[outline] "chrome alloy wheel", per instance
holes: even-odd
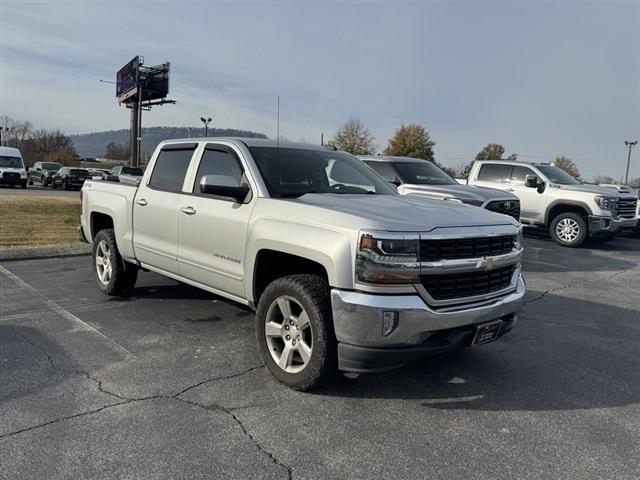
[[[95,259],[96,271],[100,282],[107,285],[111,279],[113,269],[112,266],[112,254],[111,250],[105,241],[103,239],[97,246]]]
[[[274,362],[283,370],[288,373],[299,373],[307,366],[311,357],[313,340],[313,336],[308,315],[300,303],[290,296],[280,296],[273,301],[266,314],[265,335],[268,349]]]
[[[561,240],[567,243],[571,243],[576,240],[580,233],[580,225],[574,220],[570,218],[564,218],[559,221],[556,225],[555,230],[557,237]]]

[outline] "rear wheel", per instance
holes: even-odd
[[[288,276],[277,279],[268,286],[259,300],[256,315],[256,333],[260,354],[271,374],[284,384],[297,390],[306,391],[319,387],[334,377],[337,373],[336,343],[334,335],[328,283],[318,275],[302,274]]]
[[[587,227],[585,219],[579,214],[571,212],[565,212],[557,215],[552,221],[550,227],[550,234],[553,240],[560,245],[568,247],[578,247],[583,243],[587,237]]]
[[[94,239],[93,246],[93,261],[95,278],[99,289],[105,294],[114,296],[118,295],[123,296],[128,295],[134,287],[137,279],[138,271],[138,267],[123,260],[119,252],[116,244],[114,231],[111,229],[105,229],[98,232]]]

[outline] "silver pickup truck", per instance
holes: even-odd
[[[254,139],[201,138],[165,141],[157,147],[139,186],[106,181],[86,181],[82,190],[81,236],[93,245],[93,266],[98,287],[108,295],[127,295],[133,290],[140,269],[151,270],[256,309],[256,334],[259,351],[268,369],[277,379],[293,388],[305,390],[321,385],[339,371],[366,372],[390,369],[430,354],[497,339],[515,326],[526,288],[521,275],[522,233],[517,220],[464,204],[401,196],[382,178],[351,155],[314,146]]]

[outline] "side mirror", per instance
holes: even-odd
[[[526,175],[525,180],[525,186],[529,188],[537,188],[538,186],[538,177],[534,175]]]
[[[248,185],[239,183],[236,179],[230,176],[220,175],[206,175],[201,178],[200,185],[200,191],[201,193],[231,198],[239,202],[243,202],[250,190]]]
[[[36,171],[40,172],[41,170],[41,168],[36,168]]]
[[[402,183],[400,179],[396,177],[388,182],[395,186],[398,187],[403,184]]]

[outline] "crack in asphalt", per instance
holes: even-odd
[[[523,306],[525,306],[530,303],[538,301],[543,299],[546,295],[550,293],[554,293],[565,289],[573,287],[583,287],[590,284],[603,280],[602,278],[598,278],[592,279],[585,280],[571,284],[566,285],[562,285],[549,289],[545,290],[540,294],[532,298],[528,299],[524,301]],[[627,268],[613,273],[605,277],[604,276],[604,280],[610,280],[628,271],[635,269],[637,267],[634,265]]]
[[[234,412],[235,409],[229,409],[217,404],[206,405],[190,400],[177,397],[172,397],[177,400],[209,411],[221,411],[228,415],[234,420],[241,430],[244,435],[250,440],[261,453],[265,455],[276,465],[286,469],[288,480],[293,480],[293,468],[264,448],[260,443],[248,430],[242,421]]]
[[[196,388],[206,384],[221,380],[240,377],[254,371],[264,368],[264,365],[253,366],[236,373],[210,378],[189,386],[172,395],[159,394],[141,397],[126,397],[106,389],[103,385],[103,381],[85,371],[68,369],[57,365],[53,358],[44,348],[10,326],[13,332],[44,355],[52,368],[58,371],[80,375],[95,383],[99,392],[115,397],[122,401],[101,406],[97,408],[52,420],[15,431],[0,435],[0,440],[6,438],[62,422],[98,413],[114,407],[124,405],[157,399],[182,402],[205,410],[222,412],[230,416],[239,427],[242,433],[254,444],[258,451],[265,455],[275,464],[285,469],[289,480],[293,479],[293,469],[262,446],[249,431],[237,415],[230,409],[217,405],[208,406],[195,401],[182,398],[180,396]]]

